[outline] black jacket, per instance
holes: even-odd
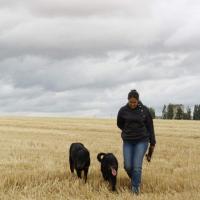
[[[117,120],[117,125],[122,131],[121,136],[124,141],[128,141],[143,140],[148,139],[151,145],[155,145],[156,142],[155,137],[153,121],[150,113],[148,107],[144,106],[140,101],[138,105],[135,109],[131,109],[128,104],[127,104],[120,109],[118,113]]]

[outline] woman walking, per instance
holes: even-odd
[[[128,94],[128,103],[119,110],[117,118],[117,126],[122,130],[121,135],[123,142],[123,147],[124,167],[128,175],[131,179],[132,192],[139,195],[141,180],[143,159],[149,144],[149,152],[147,155],[147,160],[150,161],[156,142],[155,138],[153,121],[150,113],[147,107],[143,105],[139,99],[139,93],[135,90],[131,90]]]

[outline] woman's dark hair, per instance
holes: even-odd
[[[139,100],[139,93],[134,89],[135,90],[131,90],[128,94],[128,100],[133,97],[134,98],[138,100]]]

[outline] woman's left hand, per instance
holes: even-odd
[[[146,153],[146,158],[148,162],[150,162],[152,157],[152,155],[154,151],[155,146],[154,145],[150,145],[148,151],[147,155]]]

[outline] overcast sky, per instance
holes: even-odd
[[[154,107],[159,115],[164,104],[173,103],[179,103],[192,106],[200,103],[200,0],[169,0],[165,1],[155,0],[70,0],[0,0],[0,115],[39,115],[78,116],[115,117],[120,107],[127,103],[127,93],[132,89],[137,89],[144,104],[150,107]]]

